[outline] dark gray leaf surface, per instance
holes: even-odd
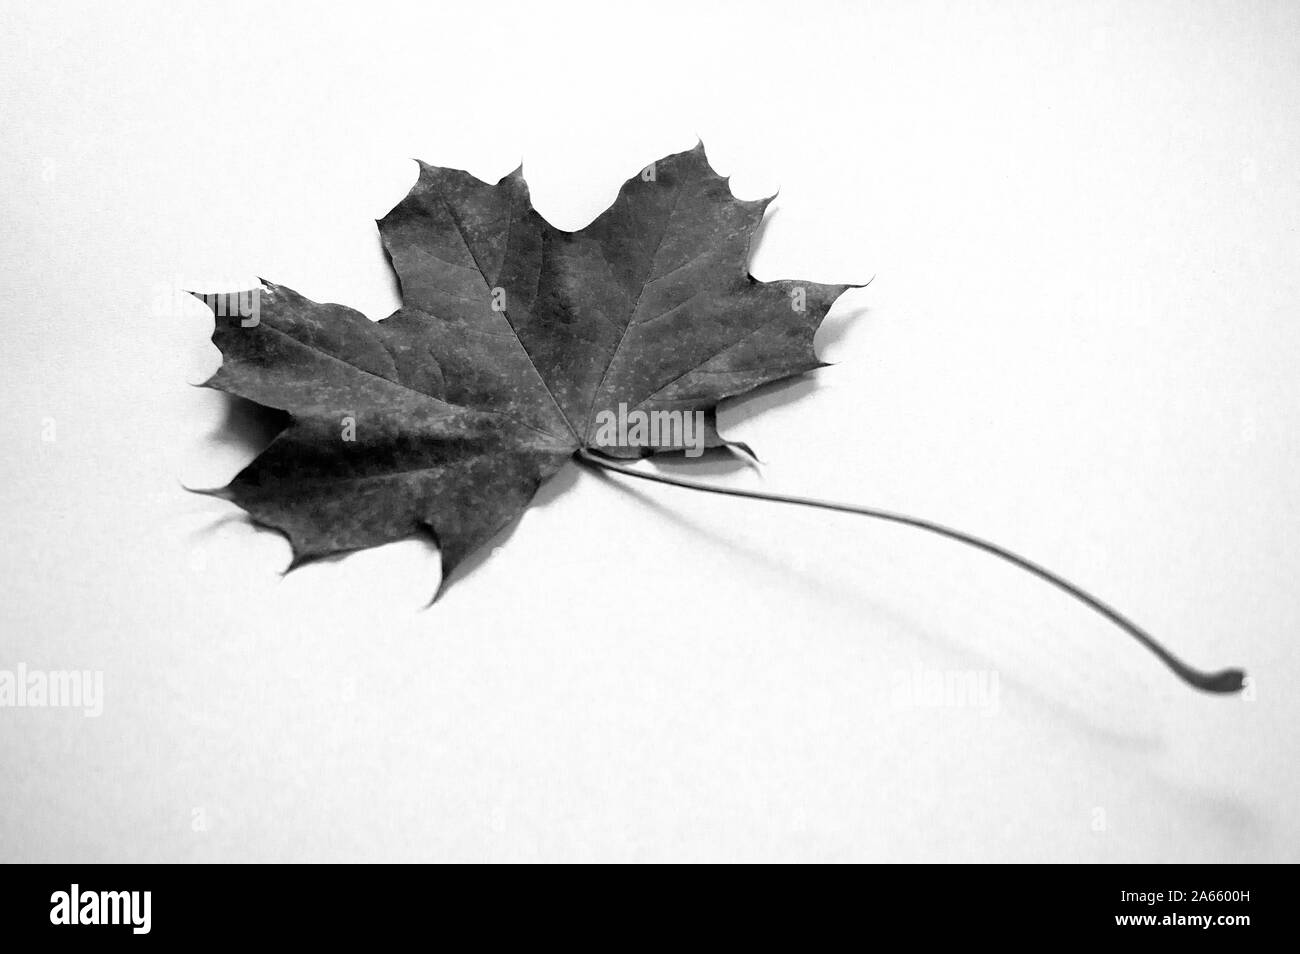
[[[460,562],[523,511],[539,486],[583,446],[619,457],[683,450],[681,440],[653,447],[597,446],[595,422],[602,411],[699,411],[706,417],[708,447],[725,444],[713,425],[718,400],[819,367],[812,337],[831,305],[848,286],[789,281],[759,282],[748,274],[749,247],[769,200],[741,201],[709,166],[702,147],[667,157],[625,183],[612,206],[580,232],[556,230],[534,210],[520,170],[491,185],[461,171],[424,165],[411,192],[377,224],[400,285],[404,307],[378,323],[345,306],[318,303],[268,281],[258,290],[256,318],[221,296],[204,296],[216,315],[213,337],[225,360],[207,385],[288,413],[292,423],[222,493],[259,522],[287,534],[295,562],[385,543],[428,529],[440,545],[444,585]]]

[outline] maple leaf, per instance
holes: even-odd
[[[399,282],[403,305],[378,323],[345,306],[315,302],[270,281],[250,292],[202,296],[216,316],[212,339],[223,355],[222,367],[204,384],[289,414],[289,426],[219,494],[290,539],[293,565],[430,531],[440,550],[444,584],[465,558],[524,511],[539,486],[582,449],[623,457],[689,450],[684,428],[667,429],[654,446],[610,446],[597,432],[614,414],[667,412],[700,417],[702,447],[727,445],[715,427],[718,401],[818,367],[812,337],[833,302],[851,285],[755,280],[747,271],[750,244],[770,200],[741,201],[709,165],[702,145],[656,162],[626,182],[611,207],[577,233],[554,228],[533,209],[521,169],[490,185],[462,171],[421,164],[418,180],[405,198],[377,224]]]

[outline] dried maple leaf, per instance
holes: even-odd
[[[701,146],[657,162],[626,182],[613,205],[583,230],[570,233],[552,227],[533,208],[520,170],[491,186],[461,171],[422,165],[416,186],[378,225],[402,292],[403,308],[378,323],[345,306],[315,303],[278,284],[230,295],[204,296],[216,316],[213,338],[225,360],[207,385],[288,413],[291,424],[219,494],[289,537],[295,566],[308,560],[394,541],[427,529],[439,543],[443,573],[439,593],[462,560],[525,510],[540,484],[575,456],[610,471],[702,491],[847,512],[919,528],[992,554],[1058,587],[1136,639],[1190,685],[1216,694],[1241,691],[1245,676],[1239,668],[1207,673],[1185,664],[1130,619],[1076,585],[1001,546],[935,522],[869,507],[708,485],[629,468],[607,459],[725,445],[714,424],[718,401],[818,367],[812,337],[832,303],[851,285],[757,281],[747,273],[749,247],[769,200],[741,201],[709,166]],[[606,434],[615,419],[625,425],[634,415],[678,422],[674,428]]]
[[[464,172],[421,164],[416,186],[377,226],[400,284],[403,307],[378,323],[341,304],[319,304],[277,284],[229,296],[203,296],[217,317],[213,337],[225,360],[207,385],[288,413],[292,423],[220,493],[247,511],[256,522],[283,531],[293,548],[293,565],[328,555],[383,544],[428,529],[439,543],[444,585],[462,561],[524,510],[541,484],[579,451],[596,446],[613,457],[688,449],[683,429],[671,430],[653,446],[613,446],[598,438],[598,423],[639,411],[701,415],[703,446],[725,445],[714,424],[718,400],[819,367],[812,337],[832,304],[850,285],[755,280],[747,271],[750,243],[770,200],[741,201],[710,167],[701,146],[656,162],[625,183],[613,205],[582,230],[568,233],[551,226],[534,209],[519,169],[492,186]]]

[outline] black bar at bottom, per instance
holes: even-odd
[[[296,947],[317,940],[336,945],[351,937],[371,944],[422,937],[437,944],[469,929],[471,938],[489,940],[512,928],[539,942],[588,937],[617,945],[662,937],[664,944],[795,927],[807,937],[848,931],[861,939],[990,940],[1099,937],[1232,944],[1275,934],[1288,923],[1280,900],[1289,896],[1290,871],[1284,867],[1219,865],[1191,866],[882,866],[848,875],[834,890],[794,889],[777,873],[756,889],[752,875],[729,871],[696,885],[692,876],[674,876],[671,883],[593,892],[586,887],[490,890],[470,884],[470,876],[417,866],[47,865],[4,868],[9,883],[0,894],[0,929],[9,941],[144,944],[154,941],[291,940]]]

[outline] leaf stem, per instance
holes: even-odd
[[[1176,657],[1143,629],[1106,603],[1036,563],[989,541],[931,521],[889,511],[798,496],[785,495],[718,486],[691,480],[638,470],[582,448],[574,456],[588,466],[644,480],[710,493],[812,507],[833,511],[860,515],[917,528],[960,542],[995,556],[1036,576],[1073,597],[1127,633],[1150,651],[1181,679],[1193,687],[1212,693],[1233,693],[1243,689],[1244,673],[1238,668],[1209,673],[1193,668]]]

